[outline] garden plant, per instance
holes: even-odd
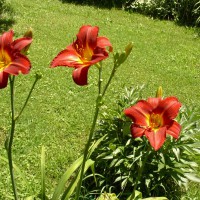
[[[27,104],[31,101],[39,81],[46,74],[36,73],[32,85],[29,90],[22,94],[26,96],[24,102],[20,102],[20,106],[17,106],[18,89],[21,85],[20,79],[25,80],[20,74],[26,75],[31,73],[32,66],[28,51],[32,51],[33,32],[31,28],[21,37],[15,39],[13,30],[5,31],[0,37],[0,90],[8,88],[6,97],[9,96],[10,106],[9,120],[4,147],[8,157],[1,156],[1,161],[7,163],[12,190],[12,195],[9,199],[50,199],[55,200],[62,199],[124,199],[131,200],[150,199],[171,200],[180,199],[182,194],[187,192],[189,181],[200,182],[200,180],[196,174],[198,165],[193,158],[200,152],[199,141],[195,136],[199,131],[199,109],[191,109],[181,103],[176,96],[165,96],[162,87],[155,88],[156,94],[152,96],[143,97],[143,90],[145,86],[139,86],[135,85],[131,88],[127,88],[118,98],[114,109],[109,107],[106,103],[108,98],[107,93],[108,89],[112,88],[112,82],[117,75],[117,71],[133,53],[134,45],[131,41],[120,52],[116,51],[110,40],[104,36],[99,36],[99,27],[86,24],[81,26],[75,38],[71,38],[72,43],[61,50],[49,62],[49,70],[57,73],[55,68],[60,66],[71,68],[73,81],[80,89],[90,85],[89,73],[90,69],[96,68],[99,77],[95,81],[97,91],[94,100],[94,110],[93,117],[83,153],[65,171],[54,188],[47,188],[45,163],[48,152],[45,146],[41,146],[41,174],[40,189],[37,193],[20,194],[16,174],[23,176],[23,172],[16,166],[13,157],[15,150],[16,129],[25,111],[30,112]],[[104,78],[106,68],[109,68],[108,78]],[[107,64],[111,66],[106,66],[104,60],[111,60]],[[29,158],[25,155],[24,159]]]

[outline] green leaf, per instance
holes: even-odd
[[[64,190],[66,183],[71,176],[77,169],[81,164],[83,160],[83,156],[82,156],[78,158],[70,167],[62,176],[58,184],[58,185],[55,190],[53,195],[52,200],[56,200],[60,198],[61,195],[63,190]]]
[[[148,197],[150,198],[141,199],[144,200],[169,200],[165,197]]]
[[[73,193],[79,181],[80,177],[81,170],[78,175],[78,177],[77,175],[74,179],[70,184],[63,194],[61,199],[64,200],[69,200],[69,198]],[[84,174],[88,169],[88,168],[92,166],[94,163],[94,161],[90,159],[86,161],[85,165]]]
[[[136,191],[132,191],[134,192],[129,196],[127,200],[141,200],[142,196],[142,193],[140,191],[134,190]],[[135,196],[134,194],[135,192]],[[133,197],[134,195],[134,199]]]
[[[195,175],[195,174],[190,173],[186,173],[184,174],[186,178],[194,182],[196,182],[200,183],[200,178]]]
[[[56,200],[59,199],[62,194],[66,184],[69,179],[75,171],[79,168],[83,161],[83,156],[80,157],[72,164],[68,170],[64,173],[59,181],[58,185],[55,190],[53,195],[52,200]],[[90,156],[100,143],[107,135],[105,135],[103,136],[92,144],[90,148],[88,153],[88,157],[90,157]]]
[[[97,182],[95,170],[95,168],[94,164],[92,165],[91,166],[91,171],[92,171],[95,182],[96,186],[97,186],[98,183]]]

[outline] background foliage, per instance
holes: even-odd
[[[198,169],[198,164],[194,161],[196,156],[200,153],[199,141],[196,137],[200,129],[200,118],[199,111],[191,108],[187,108],[183,106],[177,119],[182,127],[181,135],[179,139],[175,141],[172,137],[168,137],[163,146],[159,151],[154,151],[145,137],[141,138],[133,139],[130,133],[130,126],[131,122],[125,117],[124,118],[123,110],[135,104],[141,97],[141,93],[142,87],[135,87],[128,89],[126,87],[124,94],[121,94],[116,103],[116,109],[107,111],[106,107],[100,122],[100,127],[95,138],[98,139],[102,137],[102,135],[107,135],[98,148],[94,152],[92,158],[95,162],[96,177],[94,178],[88,175],[85,182],[85,193],[88,190],[94,192],[113,192],[119,195],[119,199],[126,199],[130,196],[138,177],[141,166],[145,163],[141,180],[138,185],[137,190],[142,192],[143,197],[152,197],[165,196],[171,200],[179,200],[183,197],[185,192],[187,193],[187,187],[189,180],[196,181],[200,183],[200,179],[195,176]],[[93,190],[93,188],[97,188],[97,190]]]
[[[99,7],[108,8],[113,8],[111,7],[119,8],[148,15],[154,18],[158,18],[163,20],[173,20],[179,24],[184,25],[191,26],[195,26],[199,27],[200,25],[199,19],[200,15],[200,1],[198,0],[109,0],[111,1],[103,0],[61,0],[59,1],[66,2],[72,2],[77,4],[81,4]]]
[[[149,1],[144,1],[144,3],[141,3],[141,1],[135,1],[130,7],[131,10],[139,12],[144,14],[149,15],[152,17],[162,19],[174,20],[179,24],[191,26],[200,26],[199,22],[200,12],[199,5],[200,1],[198,0],[153,0]]]

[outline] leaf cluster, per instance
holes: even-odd
[[[120,96],[115,109],[108,111],[106,107],[99,122],[99,128],[96,133],[95,140],[106,134],[106,136],[99,146],[93,153],[92,158],[95,162],[95,179],[90,174],[85,179],[83,193],[101,193],[105,191],[112,193],[116,193],[120,199],[126,199],[131,195],[138,176],[138,172],[145,158],[145,155],[149,154],[144,167],[141,179],[138,184],[137,190],[142,192],[142,197],[165,196],[172,200],[180,198],[184,191],[187,191],[187,185],[189,181],[200,182],[200,180],[195,174],[198,166],[194,158],[200,152],[199,142],[195,135],[199,132],[199,123],[200,117],[197,110],[185,107],[183,107],[177,119],[182,126],[182,130],[180,138],[176,140],[169,136],[160,150],[156,151],[153,150],[145,137],[133,139],[130,133],[130,128],[131,122],[123,115],[123,110],[137,102],[141,98],[142,92],[144,86],[128,89],[126,88],[124,93]]]

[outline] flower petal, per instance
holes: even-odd
[[[9,66],[4,69],[4,72],[14,75],[18,75],[21,71],[22,74],[28,74],[30,70],[31,66],[31,64],[28,58],[25,56],[21,54],[17,54],[19,55],[11,62]]]
[[[59,66],[66,66],[70,67],[79,66],[85,66],[81,59],[80,58],[78,53],[74,50],[72,49],[74,48],[69,48],[71,49],[66,49],[62,51],[55,57],[51,63],[51,68]]]
[[[73,79],[75,83],[81,86],[89,84],[87,83],[87,79],[88,71],[89,67],[79,67],[81,68],[76,68],[73,72]]]
[[[145,129],[134,124],[132,124],[131,127],[131,133],[133,138],[142,137],[144,135]]]
[[[20,51],[30,44],[31,44],[32,40],[32,38],[24,38],[26,37],[17,39],[15,41],[14,40],[12,44],[14,49]]]
[[[161,128],[156,131],[151,131],[147,130],[145,131],[145,135],[149,141],[151,145],[156,151],[161,148],[161,147],[164,143],[166,138],[166,127],[163,127]]]
[[[180,134],[181,129],[181,125],[175,121],[173,119],[173,122],[171,126],[167,129],[167,134],[168,134],[172,136],[176,139],[178,139],[178,138]]]
[[[137,104],[129,108],[124,110],[125,115],[126,115],[132,119],[135,124],[142,126],[146,126],[150,125],[148,123],[149,120],[148,119],[149,115],[152,110],[152,106],[146,101],[142,100],[140,100]]]
[[[150,103],[154,111],[155,108],[156,109],[161,101],[161,98],[149,98],[147,99],[148,103]]]
[[[171,123],[171,120],[175,118],[178,114],[179,110],[181,106],[181,104],[176,97],[169,97],[167,98],[166,98],[159,104],[158,109],[162,110],[163,120],[164,118],[164,123],[167,124]]]
[[[0,37],[0,48],[2,49],[6,47],[12,43],[13,41],[13,37],[14,33],[13,30],[10,30],[10,31],[3,33]]]
[[[83,48],[89,48],[93,50],[96,47],[97,43],[97,39],[99,28],[96,26],[93,27],[89,25],[85,25],[81,27],[78,34],[77,35],[77,39],[80,40],[83,46]]]
[[[3,72],[0,72],[0,89],[5,88],[7,86],[9,74],[5,72],[1,71]]]
[[[97,46],[101,48],[104,48],[109,47],[109,52],[112,52],[113,50],[112,45],[109,40],[108,38],[104,37],[98,37],[97,40]]]

